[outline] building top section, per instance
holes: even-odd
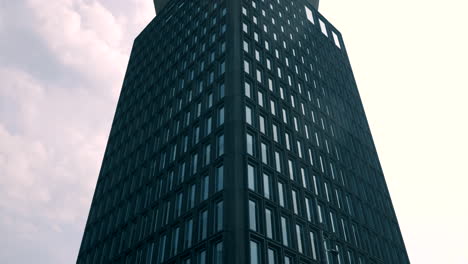
[[[164,6],[171,0],[154,0],[155,10],[156,8],[156,14],[160,11],[161,11]],[[318,10],[320,0],[306,0],[308,1]]]
[[[319,5],[319,1],[321,0],[308,0],[318,11]]]
[[[161,9],[162,11],[162,8],[171,0],[154,0],[155,10],[156,8],[156,14],[158,14]]]

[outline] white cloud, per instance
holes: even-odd
[[[44,8],[44,2],[40,0],[28,0],[27,7],[31,9],[33,14],[32,18],[36,26],[37,32],[58,59],[67,67],[81,74],[93,83],[100,83],[99,89],[112,89],[112,96],[116,99],[128,60],[128,49],[136,33],[128,34],[127,27],[135,28],[135,20],[141,30],[144,19],[148,22],[149,18],[148,14],[143,15],[140,10],[136,9],[133,16],[129,15],[130,19],[117,19],[104,5],[97,1],[69,0],[51,0],[47,2],[47,8]]]
[[[97,125],[90,123],[80,115],[74,114],[81,104],[85,104],[93,99],[80,94],[79,90],[71,91],[66,94],[62,93],[60,89],[46,89],[36,80],[24,73],[0,69],[0,77],[4,85],[0,87],[0,97],[4,100],[10,100],[16,105],[18,110],[15,114],[22,132],[14,134],[0,122],[0,146],[1,152],[0,175],[4,175],[0,189],[0,207],[23,217],[31,216],[31,221],[38,217],[44,217],[64,223],[77,221],[80,213],[84,210],[83,205],[77,206],[73,199],[90,194],[90,184],[96,177],[97,168],[105,141],[105,129],[109,125]],[[29,215],[40,208],[43,212],[38,215]],[[97,104],[89,104],[96,110],[100,109]],[[110,110],[101,112],[109,115]],[[88,111],[86,115],[91,115],[93,111]],[[74,189],[70,191],[63,191],[69,188]],[[95,125],[91,129],[88,125]]]
[[[20,67],[24,62],[0,61],[0,233],[9,238],[9,242],[0,240],[0,263],[70,263],[75,261],[109,131],[116,100],[120,89],[133,39],[151,18],[152,11],[144,12],[137,7],[130,7],[120,11],[124,16],[112,9],[110,5],[128,6],[129,2],[116,0],[106,5],[104,0],[51,0],[46,2],[35,0],[17,1],[5,9],[0,8],[0,39],[8,38],[6,28],[21,25],[22,35],[8,35],[10,43],[23,43],[22,37],[38,38],[40,42],[31,42],[27,50],[14,50],[14,45],[8,46],[8,52],[27,53],[27,63],[31,67]],[[43,68],[60,69],[52,79]],[[141,0],[134,0],[129,4],[142,4]],[[40,57],[35,53],[45,48]],[[67,79],[69,75],[79,78]]]

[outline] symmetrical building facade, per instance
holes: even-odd
[[[324,263],[331,264],[410,264],[341,35],[317,10],[318,0],[155,0],[158,14],[135,40],[84,234],[77,263],[260,264]]]

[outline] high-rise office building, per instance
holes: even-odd
[[[405,247],[341,35],[317,10],[319,0],[155,0],[157,15],[135,40],[78,257],[77,263],[260,264],[326,263],[331,264],[409,264]]]

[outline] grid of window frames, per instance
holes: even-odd
[[[408,263],[402,239],[364,113],[341,37],[337,30],[306,1],[262,0],[242,0],[242,70],[245,95],[246,181],[249,192],[246,206],[248,215],[250,263],[321,263],[328,258],[329,263]],[[328,253],[332,249],[338,252],[337,261]]]
[[[248,197],[245,207],[248,215],[249,255],[251,263],[318,263],[332,257],[327,252],[332,249],[336,250],[339,263],[408,263],[398,225],[342,40],[338,31],[306,1],[262,0],[243,0],[241,12],[243,85],[245,97],[246,168]],[[104,159],[77,263],[222,263],[224,252],[223,242],[224,174],[224,106],[226,59],[226,9],[224,0],[202,1],[174,1],[169,3],[135,41]]]
[[[134,45],[111,132],[78,259],[78,263],[176,263],[223,263],[223,196],[224,168],[223,164],[224,146],[224,75],[226,70],[225,59],[226,8],[224,0],[199,1],[171,1],[137,38]]]

